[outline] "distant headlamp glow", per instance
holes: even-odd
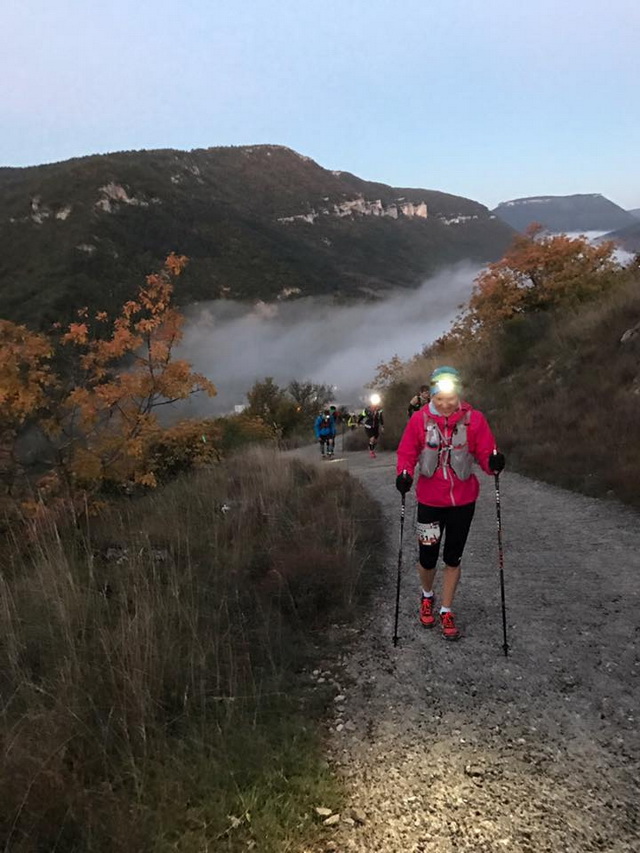
[[[379,394],[375,393],[370,396],[370,403],[375,406],[379,405],[381,401],[381,398]]]

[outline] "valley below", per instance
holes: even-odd
[[[396,290],[385,297],[364,303],[338,303],[327,298],[312,297],[285,302],[243,304],[223,299],[188,309],[185,336],[180,348],[181,356],[188,358],[198,371],[215,378],[218,394],[215,398],[194,400],[177,408],[201,415],[223,414],[244,403],[246,393],[256,381],[270,375],[279,383],[308,379],[314,382],[335,387],[335,400],[350,406],[359,404],[380,363],[397,355],[403,359],[410,358],[445,332],[469,296],[479,268],[469,263],[462,263],[445,269],[427,280],[416,290]]]

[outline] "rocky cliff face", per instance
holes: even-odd
[[[313,224],[320,216],[334,216],[340,218],[357,215],[380,217],[387,217],[396,220],[400,217],[428,219],[428,210],[426,202],[420,202],[416,204],[400,199],[393,203],[385,205],[380,198],[370,201],[359,195],[357,198],[348,200],[329,206],[322,206],[318,210],[313,209],[306,213],[285,217],[279,217],[277,221],[287,223],[301,221]],[[323,200],[329,202],[328,197]]]
[[[427,189],[397,188],[362,180],[351,173],[326,170],[310,159],[281,146],[267,145],[190,151],[143,151],[89,157],[29,169],[0,169],[0,315],[39,323],[69,315],[82,304],[110,308],[130,295],[135,285],[172,250],[192,259],[180,285],[179,299],[183,302],[215,298],[270,299],[320,294],[362,299],[391,288],[416,286],[440,266],[466,259],[477,263],[499,258],[511,239],[512,230],[476,201]]]

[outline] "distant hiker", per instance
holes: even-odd
[[[335,419],[332,415],[329,408],[325,408],[323,412],[316,418],[314,429],[316,437],[320,444],[321,454],[322,458],[325,458],[325,448],[327,457],[330,458],[334,455],[336,430]]]
[[[348,413],[347,420],[347,426],[351,431],[355,430],[358,424],[358,416],[354,413]]]
[[[371,404],[364,409],[358,418],[358,424],[363,424],[367,435],[368,441],[369,453],[371,458],[376,458],[375,452],[380,432],[383,430],[384,425],[383,412],[380,406],[380,399],[378,395],[372,395]]]
[[[407,413],[409,418],[417,411],[430,402],[429,385],[421,385],[418,394],[412,397],[408,405]]]
[[[416,464],[419,471],[416,490],[418,503],[417,526],[419,549],[418,572],[422,587],[420,618],[422,625],[429,628],[435,624],[433,587],[441,540],[444,535],[444,561],[443,588],[439,619],[444,639],[455,640],[461,637],[451,610],[460,575],[460,563],[473,516],[480,483],[471,470],[474,459],[486,474],[491,475],[504,469],[505,457],[496,450],[495,440],[483,414],[461,399],[461,383],[458,371],[451,367],[441,367],[433,371],[430,380],[431,400],[427,407],[413,414],[406,427],[397,451],[397,471],[396,488],[404,495],[411,487]]]

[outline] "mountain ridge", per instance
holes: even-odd
[[[538,222],[550,231],[561,232],[594,231],[611,231],[633,224],[634,216],[599,193],[588,193],[563,196],[545,195],[518,198],[501,202],[492,212],[517,230],[523,231],[534,222]]]
[[[379,182],[368,182],[348,172],[325,169],[306,156],[283,146],[259,145],[177,151],[173,149],[93,155],[39,166],[0,168],[0,238],[6,250],[0,260],[0,315],[36,324],[67,317],[79,304],[114,309],[171,250],[191,258],[176,295],[182,303],[219,298],[271,300],[323,294],[346,299],[368,298],[398,287],[415,287],[440,267],[466,259],[477,263],[498,259],[514,233],[479,202],[435,190],[393,187]]]

